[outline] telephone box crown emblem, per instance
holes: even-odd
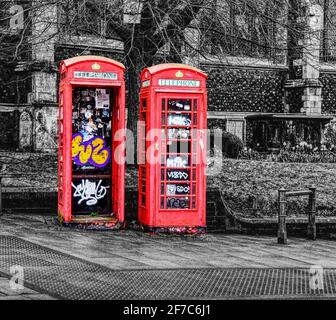
[[[101,66],[97,63],[95,63],[92,65],[92,69],[95,70],[100,70],[101,68]]]
[[[183,78],[184,75],[182,71],[179,71],[175,74],[176,78]]]

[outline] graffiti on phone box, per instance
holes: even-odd
[[[182,199],[172,198],[168,198],[167,201],[167,207],[173,209],[183,209],[190,208],[190,200],[188,199]]]
[[[99,168],[104,168],[108,164],[110,157],[110,150],[106,148],[106,143],[103,137],[98,136],[93,138],[88,141],[84,142],[84,136],[80,133],[76,133],[78,134],[73,135],[72,144],[72,158],[75,163],[80,166],[84,166],[88,164],[91,164]]]
[[[167,185],[167,195],[183,195],[190,194],[190,186],[186,185]]]
[[[89,181],[90,180],[82,180],[81,183],[76,186],[73,182],[72,185],[75,190],[73,196],[75,198],[80,198],[78,202],[78,205],[82,204],[83,201],[86,201],[86,205],[89,206],[93,206],[97,204],[99,200],[104,198],[106,196],[107,192],[107,187],[102,186],[102,181],[101,179],[98,183]]]
[[[190,111],[191,107],[190,106],[190,101],[186,100],[177,101],[175,100],[170,100],[169,103],[169,109],[172,110],[179,110]]]
[[[190,130],[182,129],[169,129],[168,132],[168,138],[171,139],[188,139],[190,136]]]
[[[167,176],[168,180],[175,181],[187,181],[190,179],[190,175],[188,170],[168,170],[167,172]]]
[[[173,168],[183,168],[188,167],[188,159],[185,158],[187,157],[175,157],[171,158],[168,158],[167,161],[167,166]]]
[[[190,117],[189,117],[185,115],[169,115],[168,118],[168,125],[173,126],[189,126],[191,125],[191,121]]]

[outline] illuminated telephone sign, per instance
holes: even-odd
[[[81,56],[62,61],[60,66],[59,113],[58,130],[59,134],[58,157],[58,167],[59,171],[58,184],[58,209],[59,219],[66,224],[84,224],[108,227],[117,227],[124,222],[124,186],[125,166],[124,159],[115,155],[115,151],[119,144],[113,141],[116,132],[125,129],[125,101],[124,66],[116,61],[102,57],[94,56]]]
[[[198,69],[183,64],[163,64],[144,69],[141,75],[140,106],[139,167],[139,204],[138,215],[140,223],[148,231],[163,231],[180,230],[180,232],[204,232],[206,228],[206,179],[205,175],[206,165],[207,94],[206,89],[206,83],[207,75]]]

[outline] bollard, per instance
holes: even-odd
[[[279,211],[278,233],[278,244],[287,244],[287,240],[286,221],[286,190],[282,187],[279,191],[278,205]]]
[[[311,187],[310,189],[311,193],[309,196],[309,203],[308,222],[308,226],[307,233],[308,239],[312,240],[316,240],[316,187]]]

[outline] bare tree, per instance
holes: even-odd
[[[298,44],[302,35],[307,33],[303,23],[296,23],[302,15],[302,1],[296,0],[207,0],[58,0],[42,1],[18,1],[24,6],[25,26],[14,35],[2,33],[0,40],[2,44],[0,56],[12,61],[29,60],[29,45],[33,40],[30,32],[34,26],[34,18],[40,11],[53,5],[57,6],[58,10],[57,32],[42,37],[43,41],[47,38],[56,37],[59,42],[64,35],[88,35],[110,39],[117,39],[123,43],[122,62],[126,65],[128,84],[128,110],[132,120],[128,122],[128,128],[136,133],[136,121],[138,114],[139,73],[143,68],[159,61],[174,62],[181,62],[187,54],[198,59],[208,59],[213,57],[222,61],[230,57],[242,57],[242,62],[246,57],[268,60],[274,63],[283,62],[287,56],[288,41],[292,42],[290,55],[296,55],[298,50],[303,50]],[[333,0],[307,0],[306,2],[322,3],[323,6],[330,7]],[[325,46],[331,44],[331,39],[326,39],[333,33],[325,31]],[[0,21],[7,23],[12,16],[4,15],[0,17]],[[15,1],[0,1],[8,6]]]

